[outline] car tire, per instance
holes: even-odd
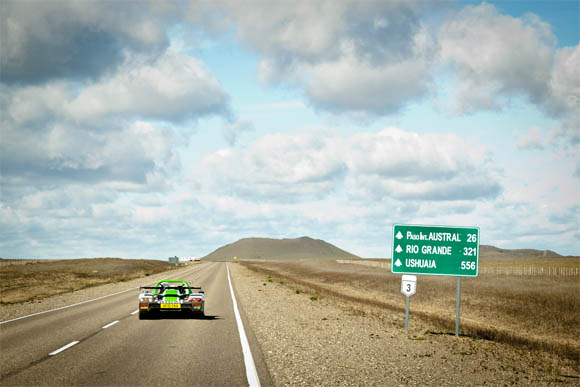
[[[144,320],[148,319],[149,315],[147,312],[145,312],[139,311],[139,320]]]

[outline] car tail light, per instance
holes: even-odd
[[[146,306],[149,304],[146,302],[141,302],[140,305],[142,306]]]

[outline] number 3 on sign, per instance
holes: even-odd
[[[416,276],[407,275],[403,275],[402,279],[401,288],[401,292],[407,296],[410,296],[416,293]]]

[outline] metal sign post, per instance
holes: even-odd
[[[405,331],[408,331],[409,309],[410,301],[410,296],[416,293],[416,276],[410,275],[403,275],[401,285],[401,291],[406,297],[406,301],[405,324]]]
[[[458,337],[459,335],[460,312],[460,308],[461,288],[461,277],[459,276],[456,278],[458,279],[457,284],[457,289],[456,310],[456,317],[455,332],[455,336]]]
[[[407,295],[406,298],[406,304],[405,321],[405,331],[408,332],[409,311],[410,300],[410,296]]]

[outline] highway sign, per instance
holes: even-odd
[[[409,296],[414,295],[416,292],[416,285],[417,277],[412,275],[402,275],[401,291],[404,295]]]
[[[391,271],[395,274],[410,274],[456,276],[476,277],[478,273],[479,241],[479,227],[449,226],[403,225],[393,225],[393,249]]]

